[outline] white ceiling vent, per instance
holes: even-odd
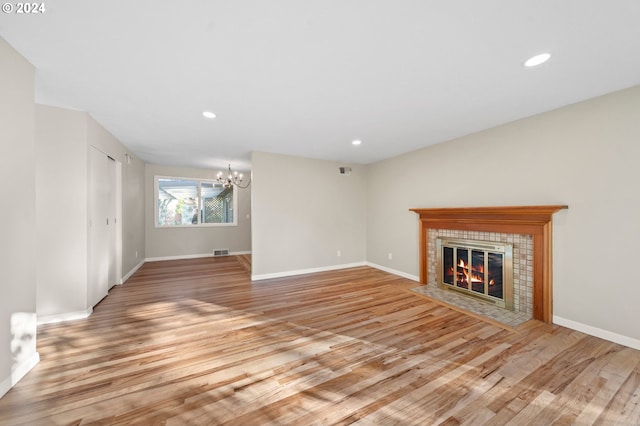
[[[229,254],[229,249],[214,249],[213,254],[214,257],[223,256],[228,256]]]

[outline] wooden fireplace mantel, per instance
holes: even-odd
[[[409,210],[419,214],[420,224],[419,232],[420,236],[420,282],[428,284],[428,229],[446,229],[533,235],[533,318],[551,324],[552,315],[552,215],[559,210],[569,208],[565,205],[545,205],[543,206],[517,206],[442,208],[413,208]]]

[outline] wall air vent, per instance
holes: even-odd
[[[229,249],[214,249],[213,254],[214,257],[223,256],[227,256],[231,253],[229,253]]]

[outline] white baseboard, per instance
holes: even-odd
[[[32,369],[39,363],[40,359],[39,353],[35,352],[29,359],[23,362],[19,365],[15,367],[10,375],[0,382],[0,398],[3,396],[20,380]]]
[[[256,281],[275,278],[279,278],[305,274],[329,271],[349,268],[362,266],[366,266],[366,262],[357,262],[346,264],[334,265],[323,267],[295,270],[274,273],[254,275],[251,276],[252,281]]]
[[[420,281],[419,277],[414,275],[413,275],[400,271],[370,262],[366,262],[366,265],[383,271],[386,272],[396,275],[415,281],[419,283]]]
[[[199,258],[214,257],[212,253],[206,253],[202,254],[196,254],[184,255],[172,256],[156,257],[146,258],[144,262],[150,262],[171,260],[175,260],[194,259]],[[228,256],[238,255],[251,254],[251,251],[240,251],[236,252],[230,252]]]
[[[553,323],[565,327],[596,337],[626,346],[631,348],[640,350],[640,340],[591,326],[553,315]]]
[[[65,321],[69,321],[81,319],[85,319],[91,315],[93,311],[92,306],[85,311],[81,311],[58,314],[43,316],[37,316],[37,325],[56,323]]]
[[[213,253],[209,253],[205,254],[197,254],[187,255],[169,256],[157,257],[145,258],[144,262],[154,262],[159,261],[176,260],[193,259],[200,258],[213,257]]]
[[[145,261],[144,259],[143,259],[128,273],[122,278],[118,284],[124,284],[140,267],[144,265]]]

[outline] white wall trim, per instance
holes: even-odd
[[[175,260],[194,259],[199,258],[214,257],[212,253],[207,253],[203,254],[194,254],[186,255],[170,256],[147,258],[143,261],[150,262],[171,260]],[[238,252],[230,252],[229,255],[230,256],[236,255],[251,254],[251,251],[240,251]]]
[[[406,278],[417,282],[420,283],[420,280],[418,276],[413,275],[397,270],[380,265],[374,263],[368,262],[366,262],[366,265],[383,271],[386,272]]]
[[[565,327],[578,331],[616,343],[635,349],[640,350],[640,340],[595,327],[570,320],[554,315],[553,318],[553,323]]]
[[[69,321],[81,319],[85,319],[91,315],[93,311],[92,306],[85,311],[81,311],[58,314],[37,317],[37,325],[56,323],[65,321]]]
[[[118,283],[120,285],[124,284],[140,267],[144,265],[145,261],[146,260],[141,260],[137,265],[123,277],[122,277]]]
[[[0,398],[3,396],[19,381],[32,369],[39,363],[40,359],[39,353],[35,352],[30,358],[18,365],[12,370],[11,374],[0,383]]]
[[[145,258],[144,262],[154,262],[159,261],[176,260],[191,259],[200,258],[213,257],[213,253],[209,253],[205,254],[182,255],[174,256],[167,256],[159,257]]]
[[[353,267],[366,266],[366,262],[358,262],[346,264],[334,265],[323,267],[295,270],[274,273],[255,275],[251,276],[252,281],[256,281],[275,278],[279,278],[312,273],[323,272],[327,271],[351,268]]]

